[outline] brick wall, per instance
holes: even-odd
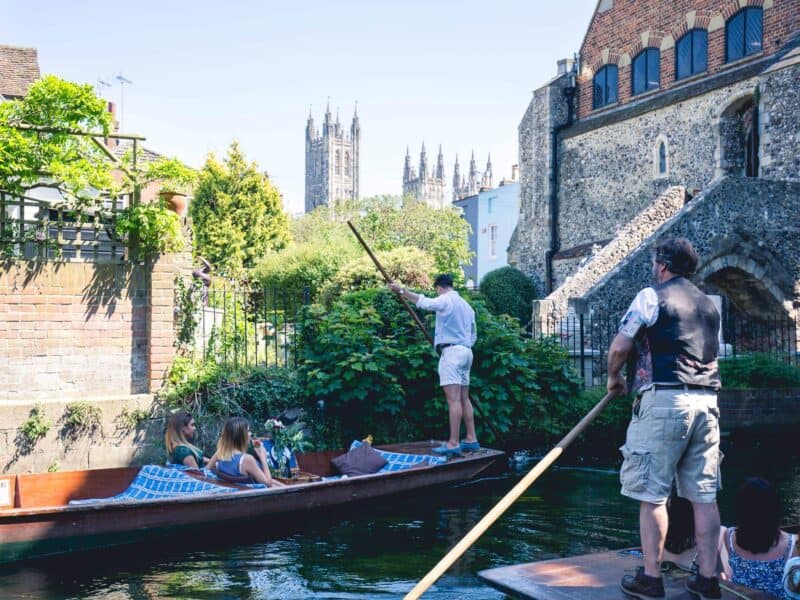
[[[188,267],[186,255],[171,255],[149,265],[12,261],[0,266],[0,364],[0,402],[95,398],[144,393],[157,390],[174,354],[173,342],[174,330],[173,282],[176,272]]]
[[[743,6],[763,6],[763,51],[732,64],[738,64],[774,54],[800,26],[800,0],[672,0],[613,0],[610,9],[594,15],[581,48],[581,71],[578,78],[578,119],[627,103],[631,98],[631,62],[640,51],[648,47],[659,48],[661,52],[660,63],[661,91],[716,74],[730,67],[731,63],[725,63],[725,22]],[[708,33],[708,71],[701,75],[675,80],[675,43],[689,30],[694,28],[706,29]],[[618,64],[618,102],[596,110],[592,110],[592,77],[605,64]],[[635,97],[635,99],[659,93],[653,91]]]

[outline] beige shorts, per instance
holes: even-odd
[[[438,370],[441,386],[450,385],[454,385],[468,386],[470,379],[470,371],[473,360],[472,350],[468,347],[459,345],[453,345],[443,349],[439,361]]]
[[[676,482],[678,494],[695,503],[715,503],[717,491],[721,489],[720,466],[722,458],[719,448],[719,413],[716,393],[712,391],[677,389],[651,389],[644,393],[628,427],[625,445],[620,448],[624,458],[620,473],[622,494],[631,498],[662,505],[669,497],[673,481]]]

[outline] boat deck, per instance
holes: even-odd
[[[598,553],[496,568],[478,572],[479,579],[513,598],[522,599],[553,600],[631,600],[620,589],[619,585],[622,574],[635,572],[636,567],[642,564],[641,554],[628,550]],[[688,572],[672,569],[664,575],[666,597],[672,600],[697,600],[684,587]],[[750,599],[757,600],[766,600],[773,597],[761,592],[726,582],[723,586],[722,600]]]

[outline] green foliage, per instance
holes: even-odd
[[[160,182],[160,192],[166,192],[186,194],[192,191],[198,180],[198,173],[176,158],[159,157],[159,158],[146,164],[138,182],[141,186],[154,181]]]
[[[221,273],[234,276],[241,274],[243,269],[252,267],[258,259],[271,250],[283,248],[289,241],[288,219],[282,208],[281,196],[277,189],[263,173],[259,172],[255,163],[248,163],[237,143],[232,143],[224,162],[218,162],[213,156],[209,156],[201,172],[198,186],[190,207],[190,214],[193,222],[196,252],[209,260]]]
[[[405,439],[426,439],[442,433],[446,423],[446,404],[438,384],[437,357],[430,346],[415,328],[412,320],[389,291],[381,289],[345,294],[328,309],[314,305],[307,310],[302,321],[301,371],[307,407],[312,410],[318,400],[324,400],[327,418],[328,444],[339,445],[372,433],[380,443]],[[542,430],[541,420],[551,404],[567,402],[579,393],[579,383],[563,350],[552,342],[536,341],[523,337],[516,322],[509,317],[492,315],[482,303],[474,303],[479,334],[475,348],[470,393],[478,401],[484,416],[477,421],[483,443],[492,442],[492,433],[482,420],[490,419],[497,430],[520,436]]]
[[[203,308],[202,303],[204,286],[202,282],[196,279],[187,280],[178,274],[175,279],[176,314],[177,326],[177,332],[175,344],[180,350],[187,351],[193,345]]]
[[[66,405],[63,420],[63,431],[66,436],[75,439],[83,435],[94,435],[97,431],[101,429],[102,409],[99,407],[87,401],[75,401]]]
[[[184,248],[185,242],[181,228],[180,217],[174,212],[169,210],[162,201],[156,203],[138,204],[128,207],[119,213],[116,223],[116,233],[130,243],[132,239],[138,240],[138,250],[143,257],[151,257],[161,253],[176,252]]]
[[[442,273],[452,273],[456,282],[464,281],[461,265],[469,262],[471,258],[468,240],[470,226],[461,215],[461,211],[451,206],[439,210],[424,203],[414,203],[406,202],[404,206],[399,206],[395,203],[384,202],[374,206],[362,217],[357,220],[357,226],[362,236],[373,250],[390,250],[404,246],[416,247],[433,257],[436,271]]]
[[[37,404],[31,409],[29,417],[20,428],[26,442],[31,448],[40,439],[45,436],[53,424],[46,416],[44,408],[41,404]]]
[[[10,127],[6,125],[28,125],[66,130],[80,130],[97,131],[99,138],[108,133],[112,116],[107,112],[105,101],[97,97],[91,86],[72,83],[51,75],[42,78],[31,86],[27,95],[22,100],[0,103],[0,188],[17,195],[24,195],[32,188],[44,186],[58,189],[69,206],[80,208],[96,208],[102,200],[93,190],[113,190],[112,166],[103,152],[87,137],[69,135],[65,133],[44,133]]]
[[[252,278],[266,288],[296,291],[308,289],[311,297],[316,298],[323,287],[331,281],[343,265],[361,255],[358,250],[349,240],[336,239],[329,242],[310,242],[290,245],[286,250],[279,252],[271,252],[261,259],[253,270]]]
[[[173,363],[166,386],[159,393],[159,399],[169,407],[187,407],[196,418],[212,418],[242,415],[249,417],[253,423],[262,423],[273,415],[278,415],[287,409],[300,405],[301,388],[294,370],[278,367],[253,367],[233,368],[222,365],[213,360],[195,360],[179,356]]]
[[[461,216],[460,211],[452,207],[437,210],[423,203],[404,202],[399,196],[378,196],[359,200],[338,200],[331,206],[320,207],[291,223],[294,237],[298,244],[333,245],[337,252],[341,250],[349,256],[354,252],[361,257],[363,251],[345,222],[350,220],[373,251],[388,251],[403,247],[415,247],[433,258],[435,272],[451,272],[457,281],[464,280],[460,265],[470,261],[471,255],[468,244],[469,225]]]
[[[392,250],[376,253],[377,258],[391,279],[401,282],[409,287],[420,289],[430,289],[432,285],[432,274],[435,270],[432,258],[424,252],[415,248],[407,247],[401,247]],[[323,303],[328,304],[342,293],[379,287],[385,283],[381,274],[376,268],[371,258],[365,255],[345,265],[328,284],[323,287],[321,297]]]
[[[51,473],[59,471],[61,466],[59,461],[56,459],[48,466],[47,471],[47,472]]]
[[[134,408],[132,409],[124,405],[116,420],[123,429],[130,430],[134,429],[142,422],[150,418],[150,414],[148,410],[141,408]]]
[[[724,389],[773,389],[800,388],[800,367],[789,364],[780,359],[765,353],[754,353],[725,359],[719,361],[720,373]]]
[[[532,302],[537,296],[536,290],[530,279],[517,269],[510,266],[506,266],[487,273],[480,282],[480,291],[486,300],[488,308],[495,314],[506,314],[517,318],[522,325],[527,324],[531,320]]]
[[[298,452],[303,452],[311,447],[311,443],[305,437],[303,430],[304,424],[299,421],[289,425],[284,424],[281,420],[274,418],[270,418],[264,424],[265,433],[273,441],[274,453],[278,463],[278,469],[273,471],[273,475],[284,476],[286,473],[287,459],[288,461],[286,450]]]

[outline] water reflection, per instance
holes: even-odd
[[[517,472],[501,477],[417,494],[374,506],[360,506],[355,510],[335,510],[311,517],[301,516],[279,523],[259,521],[233,530],[228,527],[175,540],[116,549],[0,570],[0,595],[4,598],[59,599],[75,598],[146,599],[157,598],[194,599],[242,598],[263,599],[354,599],[402,597],[516,482],[531,465],[523,457],[515,463]],[[561,468],[548,473],[424,596],[433,600],[466,599],[501,599],[505,596],[480,584],[474,573],[485,568],[629,546],[636,543],[638,505],[619,496],[618,475],[612,469]],[[720,498],[724,522],[731,522],[730,499],[745,475],[759,474],[777,482],[786,503],[787,521],[800,522],[800,466],[791,445],[767,446],[742,439],[726,441],[725,488]]]

